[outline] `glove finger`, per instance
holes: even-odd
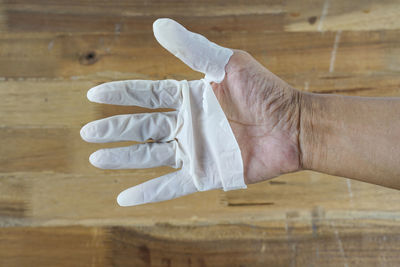
[[[177,111],[171,112],[147,113],[138,114],[118,115],[90,122],[83,127],[80,132],[82,139],[88,142],[99,143],[127,141],[135,141],[142,142],[151,139],[158,141],[168,141],[174,139],[177,126]]]
[[[117,81],[105,83],[92,88],[87,93],[87,97],[91,102],[129,106],[139,106],[149,108],[179,108],[181,101],[181,82],[174,80],[161,80],[157,81],[145,80],[128,80],[126,81]]]
[[[174,141],[167,143],[149,143],[134,145],[126,147],[122,147],[103,149],[98,150],[90,155],[89,160],[93,166],[103,169],[129,169],[150,168],[162,166],[170,166],[178,169],[182,163],[176,159],[176,149],[177,143]]]
[[[225,73],[225,67],[233,53],[230,49],[222,47],[210,41],[203,36],[199,34],[191,32],[175,21],[167,18],[163,18],[161,19],[157,19],[153,24],[153,31],[156,39],[162,46],[177,57],[194,70],[204,73],[206,81],[220,82],[224,79]]]
[[[196,192],[198,192],[190,176],[181,170],[177,172],[172,173],[153,179],[138,185],[125,190],[118,195],[117,201],[120,206],[130,206],[143,204],[147,203],[163,201],[172,199]]]

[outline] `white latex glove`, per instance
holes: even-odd
[[[85,141],[98,143],[122,141],[135,141],[144,142],[151,138],[155,143],[146,143],[125,147],[98,150],[91,155],[89,160],[96,167],[106,169],[121,169],[148,168],[160,166],[172,166],[181,170],[151,180],[128,189],[120,193],[117,199],[119,206],[129,206],[172,199],[199,191],[218,189],[228,190],[246,188],[243,172],[243,163],[239,147],[225,115],[211,87],[210,82],[221,82],[225,75],[225,67],[233,53],[230,49],[221,47],[209,41],[205,37],[187,30],[181,25],[170,19],[157,19],[153,25],[154,34],[159,43],[193,69],[205,73],[205,79],[193,81],[162,80],[158,81],[134,80],[105,83],[89,90],[87,94],[88,99],[93,102],[118,105],[128,105],[152,108],[172,108],[177,110],[172,112],[119,115],[91,122],[81,129],[81,136]]]

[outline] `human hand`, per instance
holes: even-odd
[[[212,83],[213,90],[230,124],[240,148],[244,167],[244,176],[246,184],[254,183],[269,179],[285,173],[293,172],[301,169],[301,154],[299,141],[300,123],[300,101],[302,96],[301,92],[293,88],[259,63],[247,52],[235,49],[233,54],[225,68],[227,74],[221,83]]]
[[[84,126],[81,131],[82,138],[88,142],[145,141],[151,138],[157,142],[136,145],[128,147],[98,150],[90,156],[90,162],[96,167],[110,169],[135,168],[146,168],[165,165],[177,168],[182,167],[180,171],[157,178],[123,191],[118,197],[118,203],[123,206],[135,205],[170,199],[199,191],[221,188],[229,190],[247,187],[245,183],[254,183],[298,168],[297,130],[298,118],[297,92],[264,68],[246,53],[217,46],[199,35],[191,33],[172,20],[162,19],[155,22],[155,36],[162,45],[192,68],[206,74],[205,79],[197,81],[127,81],[107,83],[88,90],[88,99],[94,102],[123,105],[135,105],[153,108],[167,107],[178,109],[173,112],[163,113],[120,115],[92,122]],[[212,91],[210,81],[221,106]]]

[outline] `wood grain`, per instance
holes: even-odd
[[[332,53],[337,32],[317,33],[312,32],[288,33],[284,32],[259,34],[242,32],[235,32],[219,34],[205,33],[211,39],[226,46],[247,50],[264,65],[296,87],[311,91],[337,90],[344,93],[349,92],[366,94],[362,89],[375,90],[376,96],[387,89],[393,92],[399,83],[397,74],[400,69],[399,59],[400,49],[397,45],[399,30],[363,32],[342,32],[333,60]],[[0,37],[0,51],[8,51],[0,54],[0,72],[2,81],[16,81],[41,82],[52,80],[64,82],[85,81],[90,82],[80,87],[76,86],[72,89],[84,94],[89,86],[112,80],[127,79],[198,79],[201,75],[191,70],[157,44],[151,33],[118,35],[108,34],[74,35],[71,36],[52,34],[5,34]],[[19,91],[18,86],[24,83],[6,85]],[[92,54],[94,59],[85,59]],[[331,70],[332,60],[335,69]]]
[[[80,139],[79,129],[89,121],[117,114],[148,112],[148,109],[88,103],[85,92],[93,86],[108,81],[128,79],[199,79],[202,75],[192,71],[158,44],[152,35],[152,22],[159,17],[171,17],[222,46],[247,50],[264,65],[298,89],[311,92],[367,96],[400,96],[400,4],[398,0],[371,1],[293,0],[174,1],[40,0],[0,0],[0,174],[0,266],[316,266],[398,266],[400,243],[400,194],[395,190],[308,171],[290,174],[237,191],[224,192],[217,190],[199,193],[166,202],[128,208],[120,208],[114,199],[121,190],[175,170],[168,168],[111,171],[96,169],[89,164],[88,155],[99,148],[132,145],[128,142],[103,145],[86,143]]]
[[[25,227],[0,229],[0,265],[5,266],[47,266],[55,263],[59,266],[221,266],[349,266],[357,265],[364,266],[379,264],[393,266],[397,265],[398,245],[400,234],[398,225],[383,225],[372,221],[368,224],[363,224],[357,232],[345,232],[352,225],[318,223],[316,235],[310,238],[302,224],[293,223],[289,225],[285,234],[273,224],[257,227],[246,225],[220,225],[195,227],[178,227],[166,224],[149,227],[49,227],[29,228]],[[391,231],[391,235],[381,235],[382,229]],[[19,250],[24,250],[24,256],[20,257]],[[167,232],[174,237],[162,235]],[[182,233],[193,233],[189,237]],[[194,237],[197,241],[191,242]],[[242,234],[238,239],[238,234]]]

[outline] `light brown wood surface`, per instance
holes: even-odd
[[[158,44],[152,35],[152,22],[159,17],[174,18],[189,28],[224,46],[246,50],[264,65],[294,86],[304,91],[366,96],[400,96],[400,1],[271,0],[198,1],[76,0],[0,0],[0,266],[400,266],[400,191],[307,171],[287,175],[237,191],[212,191],[199,193],[166,202],[127,208],[119,207],[114,198],[123,189],[174,170],[170,168],[112,171],[95,169],[88,161],[88,156],[98,148],[125,145],[130,143],[88,144],[80,139],[79,129],[89,121],[112,115],[149,111],[141,108],[111,106],[89,103],[86,98],[86,91],[93,86],[108,81],[126,79],[197,79],[203,75],[192,71]]]

